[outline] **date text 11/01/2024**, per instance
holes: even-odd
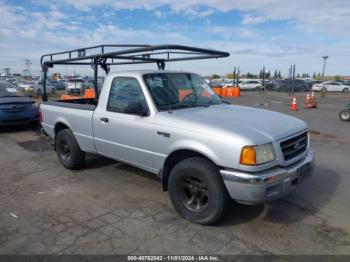
[[[164,256],[160,255],[154,256],[150,255],[148,256],[144,256],[140,255],[142,256],[128,256],[127,259],[129,261],[219,261],[219,257],[215,256],[200,255],[192,256],[188,256],[166,255]]]

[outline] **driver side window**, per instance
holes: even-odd
[[[120,113],[126,113],[126,109],[130,103],[138,102],[145,108],[147,108],[147,104],[144,95],[137,79],[128,77],[118,77],[113,79],[107,106],[107,111],[115,112]]]

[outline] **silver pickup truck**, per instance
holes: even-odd
[[[174,207],[182,217],[198,224],[212,224],[222,217],[231,198],[243,204],[258,204],[278,199],[292,192],[301,184],[312,176],[314,164],[314,154],[310,147],[307,124],[296,118],[276,112],[228,104],[215,94],[205,81],[198,74],[172,71],[127,71],[107,74],[99,99],[98,105],[80,104],[52,101],[42,103],[40,107],[44,132],[54,139],[58,157],[63,166],[69,169],[83,168],[85,152],[99,154],[135,166],[161,177],[163,190],[168,191]]]

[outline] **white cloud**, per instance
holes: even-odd
[[[256,15],[250,14],[252,15],[245,15],[244,19],[242,20],[242,24],[245,25],[253,25],[262,23],[267,21],[268,19],[265,17],[260,15]]]
[[[169,64],[168,68],[193,70],[193,65],[196,64],[195,70],[200,73],[222,73],[230,71],[233,66],[241,65],[241,71],[257,71],[263,66],[267,66],[272,69],[288,67],[292,62],[300,66],[300,70],[307,72],[319,71],[321,57],[325,54],[330,55],[329,66],[330,73],[334,65],[333,72],[339,74],[348,74],[349,62],[346,58],[350,56],[347,42],[342,46],[335,44],[337,37],[330,44],[320,43],[316,46],[305,42],[293,44],[289,35],[284,39],[277,35],[273,36],[256,31],[254,25],[271,20],[286,20],[297,28],[307,29],[310,34],[320,28],[328,30],[330,38],[335,30],[349,36],[348,27],[350,23],[349,1],[336,0],[332,1],[318,0],[301,1],[271,0],[180,0],[176,1],[164,0],[130,0],[126,1],[92,0],[65,0],[78,10],[68,14],[63,11],[67,7],[50,0],[46,0],[47,12],[32,12],[17,6],[6,5],[4,1],[0,0],[0,69],[6,65],[20,69],[24,67],[24,58],[28,57],[33,60],[33,68],[39,69],[39,59],[42,54],[57,51],[104,43],[146,43],[151,44],[174,43],[191,45],[225,50],[231,52],[231,58],[221,59],[218,63],[212,60],[189,63],[179,63]],[[153,24],[137,28],[119,25],[120,18],[116,19],[114,23],[107,22],[109,17],[113,15],[116,9],[125,9],[129,10],[146,9],[158,16],[177,15],[190,19],[201,17],[207,18],[215,12],[227,12],[231,10],[239,10],[243,16],[242,24],[230,26],[230,21],[222,21],[224,25],[207,24],[207,29],[192,28],[191,21],[169,24],[166,19],[162,19],[161,23]],[[82,10],[92,10],[98,6],[104,7],[109,11],[107,17],[100,18],[95,12],[78,12]],[[190,30],[202,30],[196,34],[203,32],[202,38],[206,41],[196,39]],[[92,27],[88,27],[84,24],[88,19],[94,22]],[[128,24],[132,24],[132,19],[128,19]],[[130,12],[128,16],[133,17],[134,13]]]
[[[258,37],[258,34],[256,33],[252,30],[244,27],[224,26],[216,26],[218,25],[211,26],[209,25],[207,29],[208,32],[214,33],[221,37],[226,39],[228,41],[233,41],[235,37],[239,36],[240,37],[247,38]]]
[[[132,10],[139,9],[154,10],[161,7],[168,7],[174,12],[188,16],[197,17],[210,16],[214,11],[225,12],[233,10],[237,10],[245,14],[243,21],[245,25],[260,23],[269,20],[292,20],[310,27],[327,29],[333,31],[348,31],[348,26],[350,23],[350,1],[346,0],[307,0],[296,0],[292,1],[288,0],[192,0],[179,0],[175,1],[171,0],[104,0],[97,1],[93,0],[65,0],[65,2],[80,10],[88,10],[97,6],[110,6],[117,9],[123,9]]]
[[[167,16],[165,12],[162,12],[158,10],[157,9],[154,13],[157,17],[163,19],[161,18],[166,18],[166,16]]]

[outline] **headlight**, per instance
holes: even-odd
[[[245,165],[254,166],[252,165],[257,165],[269,162],[275,160],[275,153],[273,147],[271,143],[268,144],[267,144],[256,146],[247,146],[243,147],[241,151],[240,164]]]

